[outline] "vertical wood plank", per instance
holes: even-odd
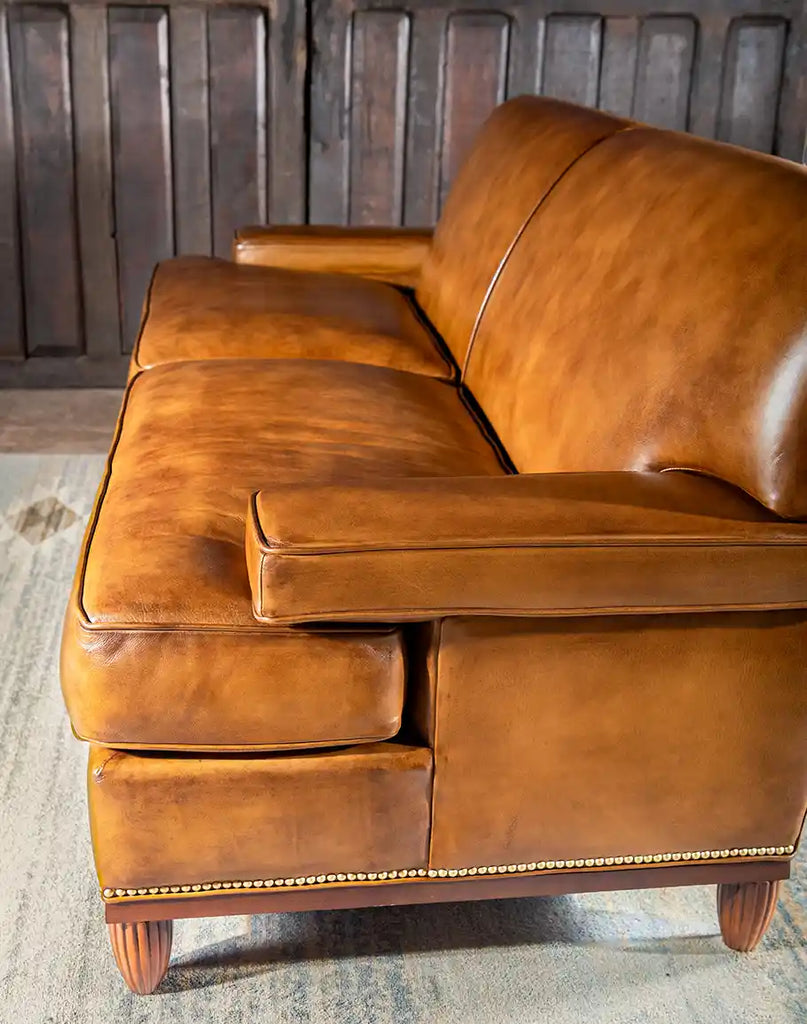
[[[688,123],[692,71],[696,40],[696,23],[692,17],[662,16],[646,18],[641,29],[633,115],[639,120],[656,126],[684,131]]]
[[[437,221],[439,201],[439,139],[441,135],[444,84],[445,16],[441,9],[419,9],[414,16],[411,32],[410,63],[408,94],[406,169],[404,184],[404,223],[408,226],[431,226]]]
[[[174,252],[168,78],[168,25],[166,12],[158,8],[112,7],[108,12],[113,168],[119,285],[124,352],[130,352],[137,335],[142,305],[154,264]]]
[[[210,142],[208,108],[208,39],[206,10],[201,7],[172,6],[169,10],[170,46],[171,110],[176,246],[179,253],[211,254],[212,248],[210,158]]]
[[[349,222],[360,225],[398,225],[402,224],[404,156],[407,97],[407,75],[410,25],[408,15],[393,11],[362,11],[354,14],[352,41],[352,85],[350,111],[350,155]]]
[[[552,15],[546,20],[546,38],[542,92],[546,95],[587,106],[597,106],[600,65],[602,19],[596,16]]]
[[[275,0],[270,9],[269,48],[269,129],[268,212],[270,222],[278,224],[298,224],[305,222],[307,199],[307,148],[305,115],[307,100],[308,44],[308,0]]]
[[[507,16],[497,13],[463,14],[450,15],[448,20],[445,101],[440,179],[440,202],[441,208],[451,184],[481,125],[494,107],[503,101],[506,89],[510,23]]]
[[[547,17],[540,17],[537,21],[535,37],[536,58],[533,91],[536,95],[541,93],[542,85],[545,73],[546,55],[546,43]]]
[[[0,358],[22,358],[25,354],[24,328],[22,310],[22,290],[17,212],[17,182],[11,74],[9,55],[8,24],[7,8],[0,8]]]
[[[724,72],[724,60],[730,19],[723,14],[710,12],[701,17],[698,30],[698,42],[692,90],[688,130],[705,138],[716,138],[722,99]]]
[[[211,158],[213,213],[213,248],[215,255],[229,256],[234,231],[241,226],[266,222],[266,186],[267,94],[265,16],[262,10],[223,7],[212,10],[209,15]]]
[[[638,47],[639,19],[634,17],[614,17],[606,19],[603,46],[599,105],[601,109],[622,117],[630,117],[633,106],[633,99]]]
[[[82,352],[83,332],[77,246],[73,139],[69,71],[69,23],[63,8],[25,5],[11,9],[11,63],[16,120],[27,354],[52,355]]]
[[[803,1],[790,21],[784,63],[784,71],[776,132],[775,152],[787,158],[807,164],[807,126],[805,114],[807,107],[807,0]]]
[[[536,5],[526,5],[512,8],[509,35],[508,73],[507,78],[506,97],[536,93],[537,70],[539,53],[542,43],[542,33],[545,19],[540,17],[540,12]]]
[[[331,224],[346,224],[348,215],[348,108],[346,82],[351,60],[348,25],[351,12],[351,0],[311,0],[312,35],[309,161],[309,218],[312,223]]]
[[[87,354],[96,357],[115,357],[121,353],[121,336],[112,187],[112,164],[110,139],[107,22],[106,10],[102,7],[71,6],[71,58],[73,74],[73,88],[79,240]]]
[[[719,138],[735,144],[770,153],[774,146],[779,94],[782,79],[787,25],[784,19],[741,18],[733,21],[729,34],[725,86],[719,126]],[[807,128],[807,110],[804,123]]]

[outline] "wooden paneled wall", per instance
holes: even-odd
[[[310,216],[315,222],[426,225],[436,220],[452,179],[475,132],[492,108],[510,94],[543,93],[659,125],[801,159],[807,126],[806,19],[804,2],[660,1],[656,3],[600,0],[496,3],[466,1],[461,10],[446,0],[314,0],[310,160]]]
[[[807,0],[553,0],[460,0],[256,0],[228,6],[214,0],[110,5],[94,0],[67,3],[12,3],[0,8],[0,384],[113,383],[123,379],[152,265],[175,251],[226,255],[235,226],[263,221],[427,225],[434,222],[472,137],[491,109],[508,96],[536,91],[796,159],[802,158],[807,122]]]
[[[232,231],[240,224],[266,221],[301,222],[306,208],[305,78],[307,61],[306,8],[296,0],[280,0],[274,7],[209,5],[178,6],[14,4],[0,11],[0,383],[111,383],[121,381],[138,327],[143,299],[154,263],[177,252],[228,254]]]

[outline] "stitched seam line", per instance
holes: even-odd
[[[525,619],[544,619],[550,617],[562,617],[567,618],[612,615],[659,615],[669,613],[686,613],[691,611],[718,612],[747,611],[803,611],[807,606],[807,599],[786,602],[762,601],[733,603],[729,602],[705,602],[696,600],[686,603],[655,605],[649,603],[633,605],[587,605],[533,606],[529,608],[502,603],[493,606],[457,605],[431,607],[424,605],[409,607],[398,606],[391,608],[352,608],[322,609],[273,616],[262,620],[269,625],[333,621],[342,621],[364,623],[397,621],[399,625],[406,621],[428,620],[448,616],[501,616]]]
[[[280,542],[268,545],[261,556],[277,559],[295,559],[311,557],[334,557],[342,555],[355,555],[393,553],[456,552],[565,550],[574,551],[597,551],[604,550],[620,552],[626,550],[653,548],[678,549],[704,549],[720,551],[749,548],[765,552],[770,548],[796,548],[807,547],[807,538],[772,540],[711,540],[707,538],[654,538],[645,540],[640,538],[622,539],[612,542],[608,539],[599,537],[591,539],[533,540],[501,540],[469,541],[441,544],[428,543],[360,545],[303,546]]]
[[[275,752],[317,750],[326,750],[332,747],[349,746],[358,744],[386,742],[395,738],[400,730],[399,726],[393,734],[386,731],[356,736],[339,736],[325,740],[304,740],[228,744],[182,743],[160,743],[145,741],[104,740],[80,734],[73,726],[73,732],[77,739],[107,749],[113,750],[117,749],[139,751],[164,750],[174,752],[207,753],[227,752],[231,753],[250,752]]]
[[[111,478],[114,458],[122,435],[125,416],[134,386],[143,373],[138,373],[130,381],[126,388],[116,427],[115,437],[107,459],[104,478],[93,512],[91,523],[88,528],[81,563],[80,577],[77,592],[77,601],[79,609],[83,617],[88,623],[92,621],[86,610],[84,603],[84,590],[90,551],[100,517],[102,508],[109,486]]]
[[[439,688],[440,680],[440,657],[442,649],[443,628],[445,619],[440,618],[437,626],[438,632],[434,657],[435,680],[432,713],[432,778],[430,807],[429,834],[427,854],[428,858],[427,863],[431,867],[433,860],[434,818],[437,780],[439,747],[438,740],[438,733],[440,717],[438,713]]]
[[[633,130],[634,125],[628,125],[596,140],[583,150],[564,170],[541,196],[513,238],[491,279],[476,317],[462,367],[460,381],[464,382],[469,368],[470,360],[483,317],[493,293],[512,254],[525,231],[542,206],[550,196],[558,185],[580,161],[595,148],[604,142],[623,132]]]
[[[152,296],[157,274],[161,264],[159,262],[154,268],[152,272],[148,287],[139,329],[132,356],[134,362],[137,367],[141,369],[145,369],[140,362],[140,350],[142,337],[151,314],[151,306]]]

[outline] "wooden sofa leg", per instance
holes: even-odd
[[[115,959],[125,982],[132,992],[145,995],[153,993],[165,976],[169,964],[173,934],[173,920],[159,921],[109,923],[108,927]]]
[[[781,883],[777,881],[748,882],[737,884],[719,884],[717,888],[717,902],[720,927],[723,939],[727,946],[738,951],[747,952],[753,950],[764,936],[775,910]]]

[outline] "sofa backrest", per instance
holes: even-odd
[[[497,270],[531,214],[571,164],[592,145],[625,126],[629,122],[552,99],[523,96],[499,106],[484,125],[451,190],[441,216],[416,289],[416,298],[462,368],[475,324]]]
[[[639,127],[611,136],[587,152],[556,185],[515,245],[486,307],[468,358],[464,381],[486,413],[520,472],[542,472],[684,468],[715,475],[741,488],[784,517],[807,518],[807,170],[784,161],[684,135]]]

